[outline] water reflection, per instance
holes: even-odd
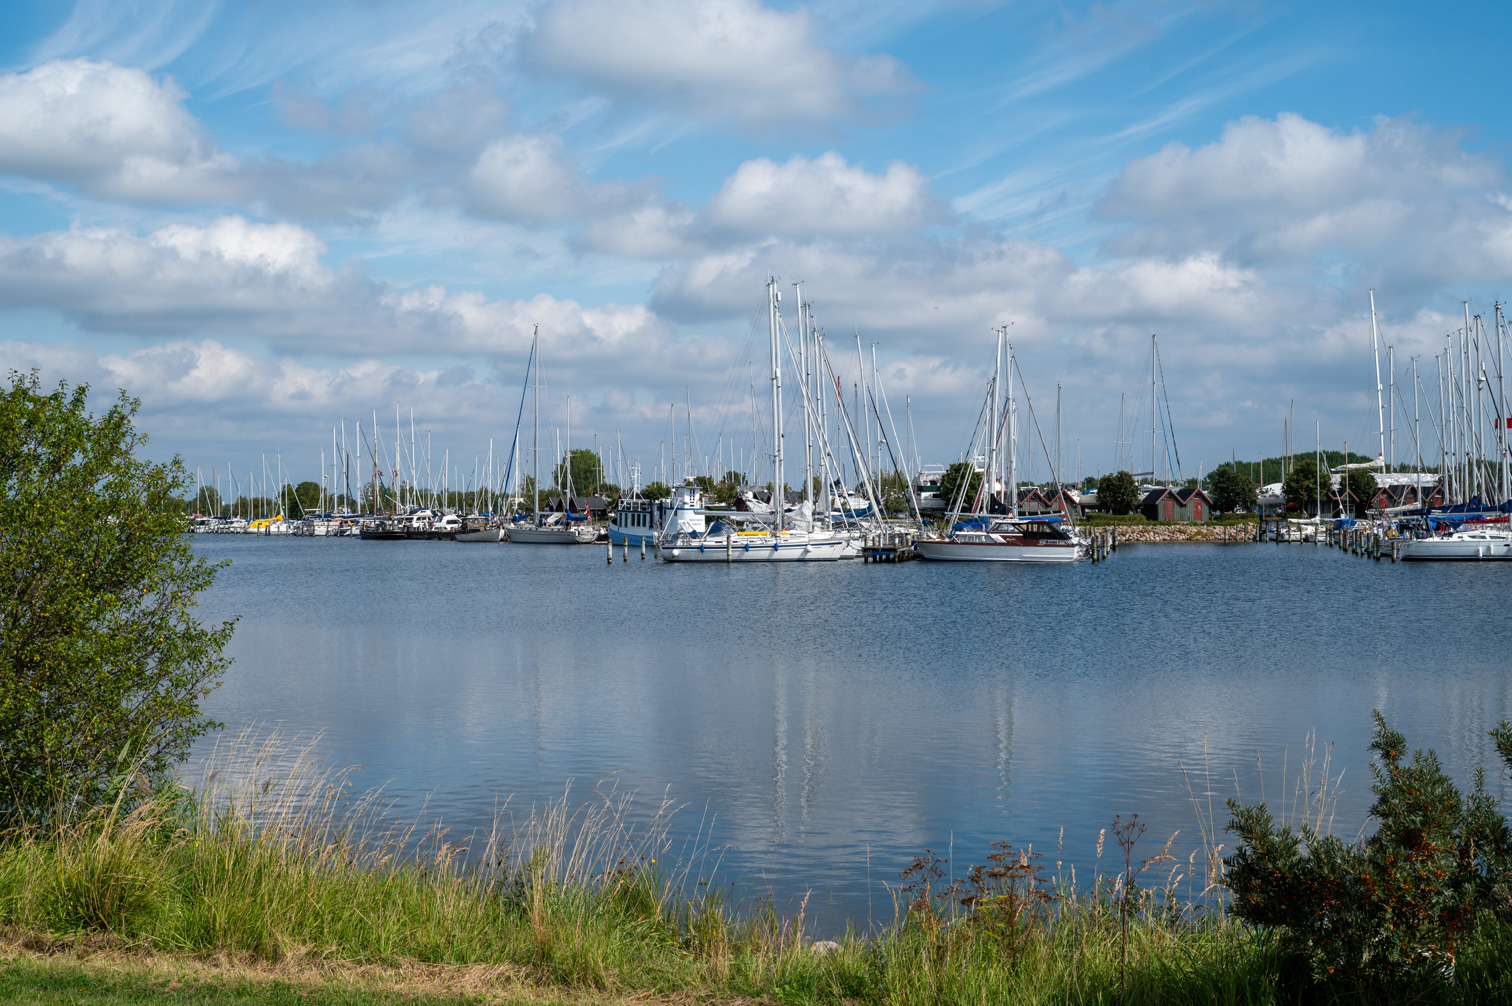
[[[1203,800],[1233,794],[1277,796],[1283,757],[1293,767],[1310,730],[1335,743],[1335,765],[1345,773],[1338,814],[1354,826],[1370,802],[1367,751],[1371,708],[1380,708],[1414,745],[1435,747],[1460,780],[1485,763],[1492,792],[1508,792],[1485,731],[1512,711],[1506,671],[1510,627],[1495,605],[1504,571],[1487,567],[1378,564],[1307,546],[1152,546],[1122,549],[1110,563],[1034,570],[944,566],[684,567],[632,561],[607,568],[597,549],[203,537],[195,549],[235,560],[206,602],[206,616],[240,613],[233,669],[209,710],[232,726],[254,722],[307,734],[322,729],[330,761],[363,765],[361,781],[444,817],[456,834],[488,824],[498,800],[513,794],[515,809],[556,798],[571,779],[582,793],[601,779],[691,805],[682,823],[692,833],[709,813],[729,877],[787,900],[810,890],[827,925],[892,907],[882,888],[921,848],[954,849],[957,867],[984,858],[993,839],[1051,849],[1064,826],[1066,861],[1089,868],[1098,832],[1117,813],[1139,812],[1154,838],[1178,830],[1195,842],[1197,825],[1179,766],[1212,768],[1192,780]]]

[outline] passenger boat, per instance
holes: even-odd
[[[630,497],[620,499],[610,517],[607,528],[610,543],[614,545],[653,545],[661,523],[662,501],[641,498],[637,492]]]

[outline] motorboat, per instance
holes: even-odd
[[[1069,562],[1078,558],[1082,543],[1057,519],[993,516],[966,521],[956,525],[946,534],[935,537],[921,537],[914,542],[914,551],[925,560],[960,562]]]

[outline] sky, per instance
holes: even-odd
[[[872,351],[898,435],[926,463],[948,464],[966,451],[991,366],[995,327],[1007,326],[1019,367],[1026,475],[1047,477],[1059,395],[1063,477],[1149,467],[1151,334],[1160,346],[1162,453],[1190,477],[1225,459],[1282,453],[1284,421],[1294,415],[1294,447],[1376,441],[1370,291],[1398,373],[1437,393],[1433,358],[1468,311],[1490,318],[1512,272],[1511,122],[1496,43],[1512,21],[1507,4],[1067,2],[654,0],[221,2],[11,2],[0,42],[0,362],[12,369],[138,397],[151,456],[181,455],[192,470],[244,473],[278,457],[297,482],[330,467],[333,426],[355,445],[355,422],[429,440],[433,478],[445,459],[461,485],[490,446],[503,458],[514,436],[533,330],[541,330],[544,443],[615,444],[646,480],[691,426],[697,468],[753,467],[752,399],[767,400],[766,280],[777,277],[789,326],[799,282],[845,385]],[[1400,376],[1395,460],[1411,460],[1414,384]]]

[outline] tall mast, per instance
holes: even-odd
[[[1394,345],[1388,345],[1387,349],[1388,363],[1388,392],[1387,396],[1389,421],[1389,450],[1387,471],[1395,469],[1395,393],[1396,389],[1394,363]]]
[[[814,425],[811,413],[812,403],[812,378],[809,359],[808,307],[802,298],[801,283],[794,283],[798,315],[799,354],[801,371],[800,376],[804,406],[805,431],[804,446],[804,478],[801,497],[809,506],[812,517],[815,505],[813,486],[813,459]]]
[[[1509,483],[1507,437],[1507,407],[1505,377],[1505,358],[1503,338],[1503,326],[1499,301],[1495,306],[1495,317],[1497,350],[1498,408],[1497,428],[1500,432],[1499,449],[1501,466],[1500,501],[1504,503],[1509,499]]]
[[[990,384],[990,402],[987,444],[987,462],[985,475],[986,493],[990,512],[992,496],[998,491],[998,440],[1000,433],[999,391],[1001,376],[1001,355],[1002,337],[1000,329],[994,328],[994,369]]]
[[[783,530],[784,518],[782,430],[781,395],[781,374],[778,333],[778,316],[780,297],[775,278],[769,278],[769,313],[773,424],[773,477],[772,503],[774,515],[774,534]]]
[[[1007,507],[1010,516],[1017,516],[1016,455],[1016,410],[1013,392],[1013,356],[1011,343],[1006,340],[1006,329],[1004,335],[1005,364],[1007,381],[1006,390],[1006,407],[1008,424],[1007,493]]]
[[[1151,481],[1153,485],[1156,481],[1156,455],[1155,451],[1157,414],[1156,391],[1156,360],[1155,355],[1156,335],[1152,333],[1151,342],[1150,369],[1150,382],[1151,404],[1150,420],[1151,424],[1150,433]]]
[[[539,377],[540,363],[538,353],[539,324],[534,325],[532,355],[535,360],[533,407],[533,442],[532,455],[533,511],[535,524],[540,525],[539,494],[539,406],[540,392]]]
[[[1372,352],[1375,371],[1378,408],[1379,456],[1384,460],[1386,454],[1384,410],[1378,351],[1379,337],[1373,293],[1373,289],[1369,291],[1372,329]]]

